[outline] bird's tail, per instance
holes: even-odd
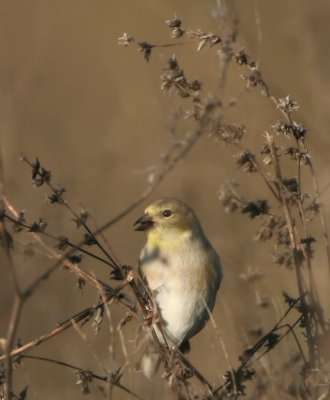
[[[145,351],[141,359],[137,364],[136,369],[142,372],[147,378],[151,379],[155,376],[158,371],[161,361],[159,350],[159,344],[156,344],[154,340],[150,334],[147,339],[147,343],[146,346]],[[190,351],[190,344],[188,339],[180,344],[179,349],[184,355]],[[156,332],[158,331],[156,328]]]
[[[158,371],[160,363],[160,356],[159,352],[156,353],[144,354],[142,358],[139,363],[139,368],[147,378],[151,379],[155,376]]]
[[[159,352],[158,347],[152,338],[153,337],[148,337],[145,352],[141,359],[137,364],[136,369],[142,372],[147,378],[152,379],[156,374],[159,368],[160,364],[160,356]]]

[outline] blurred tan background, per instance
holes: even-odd
[[[171,139],[166,129],[174,101],[160,91],[160,78],[167,58],[174,53],[190,79],[197,77],[203,81],[205,93],[211,93],[218,81],[218,62],[215,50],[206,49],[197,54],[195,45],[156,49],[147,64],[135,47],[123,48],[117,45],[118,37],[126,31],[139,40],[158,44],[171,42],[165,21],[176,13],[186,27],[219,32],[214,1],[112,1],[20,1],[0,0],[0,133],[7,196],[18,210],[25,210],[29,222],[45,217],[53,234],[81,238],[65,209],[44,202],[45,188],[33,189],[29,168],[18,160],[22,152],[32,159],[38,156],[45,167],[51,169],[54,183],[65,186],[70,204],[78,209],[81,204],[89,211],[98,225],[108,220],[136,198],[147,186],[148,168],[158,164]],[[189,202],[199,216],[210,239],[221,255],[226,273],[214,316],[234,366],[241,350],[252,338],[246,333],[248,329],[260,325],[265,329],[270,328],[284,308],[280,290],[296,295],[295,273],[271,264],[271,246],[252,241],[259,222],[249,223],[247,216],[226,214],[217,198],[217,192],[222,182],[234,177],[242,183],[244,196],[254,198],[263,193],[262,181],[259,188],[247,175],[237,173],[233,157],[234,151],[205,136],[146,202],[104,234],[122,263],[135,265],[145,237],[132,230],[132,224],[151,200],[161,196],[174,196]],[[276,97],[292,96],[301,106],[296,118],[309,129],[307,144],[314,161],[321,190],[329,185],[330,65],[329,30],[330,4],[327,0],[260,1],[236,0],[235,5],[240,24],[238,41],[258,62]],[[51,329],[57,323],[95,301],[97,294],[87,287],[83,296],[75,288],[75,278],[64,271],[58,271],[26,305],[17,335],[23,343]],[[15,376],[15,391],[28,384],[30,398],[71,399],[81,397],[73,372],[36,361],[25,361]],[[100,337],[95,337],[88,325],[88,345],[72,330],[34,350],[34,354],[54,357],[97,372],[99,367],[91,351],[107,365],[107,327],[103,327]],[[259,149],[262,136],[280,117],[272,105],[256,92],[242,97],[225,118],[230,122],[244,123],[248,129],[246,143]],[[218,335],[210,324],[192,343],[191,361],[212,381],[218,381],[228,367],[218,342]],[[22,234],[16,237],[15,261],[23,286],[51,263],[29,242],[30,236]],[[316,222],[312,228],[318,242],[315,266],[324,306],[328,307],[329,278],[321,233]],[[12,290],[5,261],[0,268],[2,283],[0,310],[0,337],[5,336],[12,300]],[[124,382],[148,399],[161,392],[164,384],[160,379],[155,381],[156,389],[145,379],[132,373]],[[224,98],[229,99],[241,95],[245,85],[238,67],[233,65],[229,74]],[[259,268],[266,276],[252,287],[238,277],[249,268]],[[84,259],[84,267],[107,279],[106,268]],[[273,306],[264,309],[256,307],[256,290],[260,295],[272,298]],[[321,200],[328,220],[330,188],[323,192]],[[126,333],[128,341],[134,339],[135,333],[128,325]],[[95,387],[92,398],[104,398]],[[115,398],[127,398],[120,392],[115,390]],[[288,344],[283,344],[283,353],[291,351]],[[123,315],[114,311],[115,322]],[[29,256],[27,249],[34,249],[33,257]],[[118,347],[118,367],[122,357]],[[306,179],[307,190],[311,180]]]

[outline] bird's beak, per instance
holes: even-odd
[[[154,222],[150,216],[146,213],[136,221],[133,226],[136,226],[135,231],[145,231],[152,227],[154,224]]]

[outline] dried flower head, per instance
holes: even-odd
[[[292,267],[293,263],[293,254],[291,250],[286,250],[283,252],[275,252],[272,254],[272,258],[274,263],[280,265],[280,266],[284,266],[288,268]]]
[[[39,221],[32,224],[29,229],[29,232],[36,232],[40,233],[44,231],[45,230],[47,226],[47,222],[45,221],[41,218],[39,218]]]
[[[275,131],[278,134],[282,134],[288,137],[290,136],[291,130],[291,124],[290,124],[283,122],[277,121],[272,127]]]
[[[218,140],[222,141],[225,144],[235,144],[239,143],[246,132],[246,128],[244,125],[238,124],[223,123],[218,126],[217,126],[215,130],[212,131],[211,136]]]
[[[247,54],[244,49],[242,49],[236,53],[235,56],[236,62],[240,65],[247,65],[249,61],[249,58]]]
[[[291,243],[289,231],[288,227],[285,220],[284,219],[280,219],[276,227],[276,242],[277,244],[285,247],[289,247]]]
[[[194,80],[189,83],[188,84],[189,89],[191,89],[193,91],[200,91],[202,87],[202,82],[200,80],[196,79]]]
[[[299,109],[299,107],[298,103],[293,100],[288,95],[284,98],[280,98],[278,101],[277,107],[286,113],[290,113]]]
[[[292,129],[294,135],[297,140],[299,139],[303,141],[305,138],[307,132],[307,128],[306,128],[302,125],[295,122],[293,122]]]
[[[236,189],[239,185],[235,182],[227,182],[222,185],[221,186],[218,192],[218,197],[224,208],[226,212],[233,212],[242,209],[245,203],[244,200],[239,197],[236,191]]]
[[[312,235],[308,234],[305,238],[302,238],[300,243],[304,246],[307,257],[312,258],[314,254],[314,250],[313,245],[316,241],[316,240]]]
[[[244,205],[241,211],[244,214],[248,214],[250,218],[250,219],[254,219],[256,217],[261,215],[266,214],[269,212],[269,205],[267,201],[268,200],[257,200],[255,201],[251,201]]]
[[[172,39],[176,39],[182,37],[184,35],[185,31],[182,29],[178,27],[176,27],[172,29],[171,33],[171,37]]]
[[[277,225],[277,221],[275,217],[273,216],[269,216],[265,218],[264,218],[260,229],[254,239],[260,241],[265,241],[270,240],[273,236],[275,229]]]
[[[69,240],[68,238],[64,236],[60,236],[58,239],[58,242],[56,246],[54,246],[60,250],[64,251],[67,247],[69,244]]]
[[[262,84],[263,82],[262,78],[261,73],[258,69],[254,68],[253,67],[251,74],[247,76],[246,75],[242,75],[242,77],[245,81],[246,80],[247,89],[255,87],[259,84]]]
[[[284,177],[282,180],[282,182],[286,189],[290,192],[296,194],[299,192],[299,184],[297,178],[288,178]]]
[[[77,370],[76,372],[77,380],[76,384],[80,386],[83,394],[89,394],[90,392],[89,385],[92,381],[93,379],[93,375],[90,371],[86,370]]]
[[[179,28],[181,26],[182,22],[176,15],[174,17],[170,19],[165,21],[168,26],[168,27],[173,28]]]
[[[138,45],[139,45],[139,49],[138,49],[143,55],[144,58],[148,63],[150,58],[152,50],[154,47],[155,46],[146,42],[139,42]]]
[[[134,40],[133,36],[127,33],[123,33],[123,35],[122,36],[118,38],[118,45],[125,47],[127,47],[130,43],[134,42]]]
[[[54,191],[51,195],[47,196],[47,200],[51,203],[63,203],[64,201],[62,197],[62,196],[66,191],[66,189],[58,185],[54,190]]]
[[[310,215],[310,219],[312,219],[316,216],[319,215],[321,209],[323,205],[316,199],[312,199],[314,200],[305,208],[305,211],[309,213]]]
[[[219,43],[221,43],[221,39],[219,36],[212,33],[206,33],[198,29],[196,30],[188,31],[187,34],[191,39],[194,39],[199,40],[198,44],[197,51],[201,51],[207,43],[211,47]]]
[[[250,152],[251,151],[246,150],[236,155],[236,165],[240,168],[245,172],[253,172],[257,171],[255,164],[255,155]]]
[[[67,258],[70,262],[74,264],[78,264],[82,261],[83,255],[82,253],[76,253],[78,254],[69,255]]]

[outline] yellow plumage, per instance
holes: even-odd
[[[193,210],[185,203],[177,199],[165,198],[156,201],[146,208],[145,213],[136,223],[136,230],[147,231],[147,242],[141,253],[139,263],[139,275],[153,295],[164,329],[169,340],[178,346],[184,348],[189,347],[188,340],[202,329],[209,317],[209,312],[213,309],[217,293],[222,277],[222,270],[218,254],[209,243]],[[146,354],[141,363],[144,374],[151,377],[159,363],[154,353],[150,355]]]

